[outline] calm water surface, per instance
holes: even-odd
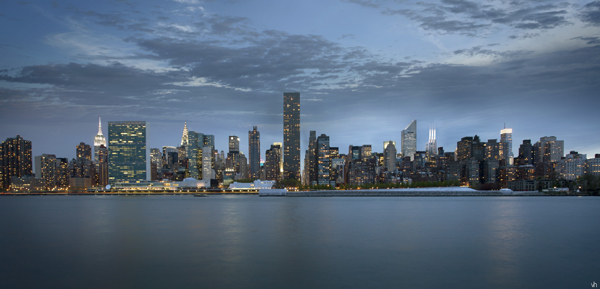
[[[205,198],[186,196],[31,196],[0,198],[0,288],[590,288],[592,282],[600,283],[600,198],[584,197],[487,197],[361,198],[261,198],[254,196],[213,196]]]

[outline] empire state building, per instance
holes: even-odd
[[[94,141],[94,161],[97,165],[99,162],[99,156],[98,154],[100,146],[103,145],[105,148],[107,145],[106,140],[102,132],[101,123],[101,119],[99,116],[99,123],[98,134],[95,136]]]

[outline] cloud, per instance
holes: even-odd
[[[580,16],[583,21],[593,25],[600,25],[600,1],[593,1],[588,3],[582,7],[580,12]]]

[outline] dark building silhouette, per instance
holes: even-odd
[[[253,130],[248,133],[249,144],[249,148],[248,152],[249,156],[249,169],[250,177],[255,179],[259,178],[260,168],[260,133],[257,129],[257,126],[253,126]]]
[[[300,93],[294,92],[284,93],[283,112],[284,116],[284,131],[283,129],[284,140],[283,144],[284,150],[284,179],[293,179],[300,180],[301,175],[300,172]]]

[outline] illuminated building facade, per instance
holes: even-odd
[[[500,160],[505,160],[507,164],[511,164],[511,166],[513,161],[512,161],[514,157],[512,149],[512,128],[505,128],[501,130],[500,151]]]
[[[22,139],[24,138],[18,135],[14,138],[7,138],[0,146],[0,184],[4,190],[8,190],[11,183],[11,177],[15,177],[20,178],[28,175],[32,175],[32,146],[31,141]]]
[[[270,149],[266,151],[265,156],[266,160],[264,164],[265,174],[265,180],[272,180],[277,181],[280,177],[280,169],[281,149],[280,145],[273,144]]]
[[[416,152],[417,146],[417,121],[413,120],[401,133],[401,151],[404,157],[410,157],[412,162],[414,160],[414,156]]]
[[[35,157],[35,176],[37,179],[41,179],[42,183],[43,183],[44,189],[49,190],[56,188],[57,178],[57,171],[56,156],[49,154],[43,154],[43,155]]]
[[[284,128],[283,132],[284,140],[283,144],[284,156],[284,179],[293,179],[300,180],[301,176],[300,171],[300,93],[294,92],[284,93],[283,112],[284,116]]]
[[[248,143],[249,147],[248,151],[249,155],[249,169],[250,177],[255,179],[259,178],[260,168],[260,133],[257,129],[257,126],[253,126],[253,130],[248,132]],[[278,169],[278,163],[277,166]]]
[[[99,123],[98,132],[94,139],[94,162],[95,162],[97,166],[99,162],[98,155],[98,151],[100,146],[102,145],[106,147],[107,147],[106,139],[105,138],[102,132],[101,122],[101,118],[99,116]]]
[[[112,184],[116,183],[142,181],[146,180],[147,171],[146,168],[146,121],[113,121],[108,123],[108,136],[109,182]]]
[[[239,152],[239,141],[240,141],[239,137],[235,136],[229,136],[229,152],[231,153],[235,153]]]
[[[322,134],[317,138],[317,183],[320,185],[331,185],[331,170],[330,145],[329,136]]]
[[[387,169],[387,171],[392,172],[396,171],[396,157],[397,151],[395,146],[395,142],[391,141],[387,141],[389,142],[384,142],[384,165]]]

